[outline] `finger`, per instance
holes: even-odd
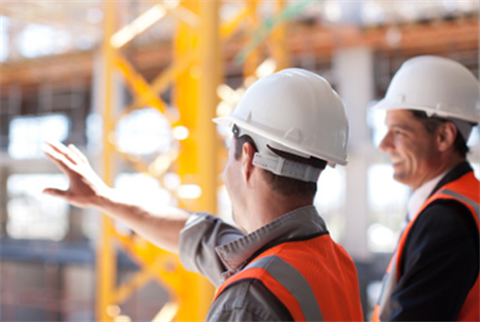
[[[51,146],[43,146],[42,149],[45,154],[52,159],[63,163],[68,166],[71,166],[75,164],[62,153],[55,149]]]
[[[69,159],[73,164],[77,164],[80,162],[79,161],[75,154],[68,148],[65,145],[58,141],[49,140],[45,142],[45,143],[58,153],[62,154],[65,158]]]
[[[56,140],[46,140],[45,143],[46,144],[51,148],[57,152],[60,153],[62,153],[62,150],[65,150],[66,148],[62,143]]]
[[[85,156],[75,145],[71,144],[69,144],[68,147],[80,160],[82,162],[88,164],[88,160]]]
[[[45,188],[42,192],[45,194],[51,195],[52,196],[66,198],[67,194],[67,191],[62,190],[53,188]]]
[[[69,176],[74,172],[75,164],[73,163],[62,154],[61,154],[50,148],[45,148],[44,146],[43,151],[47,157],[51,160],[59,167],[62,172],[68,176]]]

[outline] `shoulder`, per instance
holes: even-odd
[[[211,306],[207,320],[212,321],[289,321],[293,320],[289,312],[282,302],[258,279],[249,278],[234,282],[227,287],[218,297]]]
[[[430,241],[438,243],[452,241],[460,247],[460,240],[476,246],[478,250],[479,231],[473,214],[465,205],[460,202],[455,200],[437,199],[427,206],[417,217],[407,237],[406,244],[424,244]]]
[[[411,232],[427,230],[440,235],[466,233],[473,236],[478,236],[478,228],[474,216],[475,216],[465,205],[458,201],[445,199],[437,199],[427,206],[419,215],[412,227]]]
[[[418,216],[412,226],[407,236],[405,243],[405,249],[403,253],[401,261],[403,266],[405,260],[405,256],[419,261],[422,257],[431,259],[437,256],[443,261],[452,261],[452,265],[458,260],[467,261],[471,261],[472,267],[478,267],[479,251],[479,232],[474,216],[468,208],[463,204],[455,200],[438,199],[428,205]]]

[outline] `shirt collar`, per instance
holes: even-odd
[[[409,222],[415,218],[418,212],[422,206],[428,198],[434,189],[440,181],[450,170],[447,170],[436,177],[425,183],[414,191],[409,200],[407,207],[407,221]]]
[[[275,242],[280,243],[313,235],[318,233],[327,232],[325,224],[313,205],[296,209],[274,220],[266,225],[251,233],[226,244],[216,247],[216,252],[226,267],[229,271],[226,273],[227,277],[242,269],[246,262],[252,255],[268,243]]]

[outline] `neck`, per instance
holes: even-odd
[[[308,198],[295,196],[289,197],[283,196],[273,191],[269,190],[262,193],[258,193],[250,198],[245,211],[240,215],[242,219],[242,227],[247,231],[245,232],[250,233],[264,226],[274,220],[296,209],[313,204],[313,198]]]
[[[424,184],[438,176],[443,173],[453,168],[459,164],[466,161],[465,158],[462,157],[455,153],[455,154],[448,157],[442,158],[438,160],[441,162],[438,162],[436,167],[435,167],[430,171],[428,176],[422,181],[415,186],[412,186],[413,190],[416,190]]]

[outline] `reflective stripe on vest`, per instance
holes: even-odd
[[[272,247],[261,254],[243,269],[226,280],[219,288],[214,301],[230,286],[241,281],[256,280],[262,283],[287,309],[294,321],[363,321],[363,315],[360,301],[358,280],[355,265],[344,249],[333,241],[327,233],[313,238],[301,241],[291,241]]]
[[[473,208],[475,216],[476,216],[477,222],[480,221],[479,212],[480,214],[480,204],[471,199],[464,196],[452,190],[446,189],[440,191],[440,194],[444,194],[445,195],[450,196],[463,201],[463,202],[468,204]]]
[[[220,295],[227,286],[237,281],[250,278],[258,279],[258,276],[264,272],[269,273],[268,278],[262,278],[261,280],[270,291],[279,287],[284,291],[280,299],[287,308],[294,319],[298,321],[323,321],[323,317],[316,298],[312,289],[307,281],[297,269],[276,255],[269,255],[255,260],[244,268],[242,271],[229,278],[218,290],[214,300]],[[279,296],[278,292],[274,295]]]
[[[390,294],[392,294],[397,284],[397,278],[396,280],[397,272],[397,252],[395,252],[390,262],[386,273],[383,278],[382,283],[382,288],[380,296],[377,304],[374,310],[372,321],[376,322],[388,320],[391,315],[393,311],[393,304],[390,300]]]
[[[457,180],[447,184],[444,189],[438,191],[426,201],[415,217],[406,228],[401,237],[398,247],[393,256],[388,267],[382,283],[382,291],[378,303],[374,310],[372,321],[384,321],[389,319],[393,311],[393,304],[391,301],[391,296],[400,278],[401,274],[398,261],[402,254],[405,241],[410,229],[420,213],[432,202],[439,199],[453,199],[458,201],[465,205],[471,212],[474,218],[480,233],[480,223],[479,219],[480,207],[479,203],[480,197],[479,183],[471,171]],[[480,276],[477,276],[476,282],[469,293],[456,321],[469,320],[479,320],[479,295],[480,291],[479,284],[479,280]],[[466,196],[467,195],[476,199],[476,201]],[[460,193],[461,190],[464,194]]]
[[[306,321],[323,321],[323,317],[312,289],[307,281],[297,269],[276,255],[271,255],[259,259],[253,262],[246,267],[246,269],[253,268],[263,268],[276,280],[289,291],[292,296],[298,301]]]

